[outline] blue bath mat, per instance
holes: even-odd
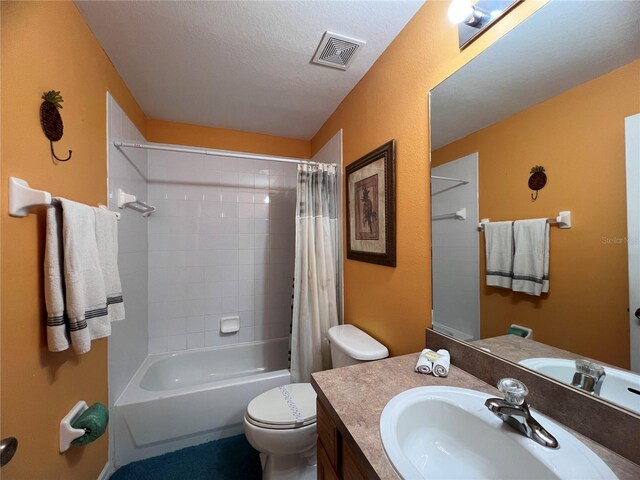
[[[120,468],[111,476],[110,480],[241,480],[261,480],[261,465],[258,452],[249,444],[244,435],[231,437],[180,450],[155,457],[131,463]]]

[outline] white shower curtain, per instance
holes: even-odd
[[[336,218],[336,166],[328,164],[300,164],[298,168],[294,294],[292,320],[291,355],[291,373],[293,382],[309,382],[311,373],[331,367],[329,343],[325,337],[329,328],[338,324],[338,301],[337,260],[338,244]]]

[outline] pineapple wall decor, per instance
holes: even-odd
[[[60,91],[51,90],[42,94],[43,101],[40,107],[40,119],[42,128],[46,136],[50,141],[51,154],[57,161],[68,161],[71,157],[73,151],[69,150],[68,157],[64,159],[57,157],[54,151],[53,142],[59,141],[63,135],[63,122],[59,110],[63,107],[60,105],[63,101]]]
[[[547,179],[544,166],[534,166],[530,171],[531,175],[528,181],[528,185],[530,189],[535,191],[535,195],[533,192],[531,195],[532,200],[535,201],[538,196],[538,191],[542,189],[546,185]]]

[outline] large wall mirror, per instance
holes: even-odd
[[[570,384],[576,373],[575,359],[588,359],[600,364],[585,374],[595,378],[594,394],[640,414],[640,306],[640,1],[568,1],[552,0],[521,24],[430,92],[433,286],[433,328]],[[486,245],[519,255],[528,249],[536,255],[548,248],[548,292],[537,295],[502,287],[487,285]],[[525,222],[510,223],[511,238],[503,246],[495,224],[491,226],[491,242],[480,220],[513,221],[548,218],[548,238],[527,234]],[[537,192],[529,188],[529,179],[534,166],[543,166],[547,184]],[[563,228],[556,221],[560,211],[571,211],[571,228]],[[535,283],[541,278],[533,272],[531,277]]]

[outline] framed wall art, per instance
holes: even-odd
[[[347,258],[360,261],[395,267],[396,263],[395,212],[395,140],[391,140],[346,167],[347,229]]]

